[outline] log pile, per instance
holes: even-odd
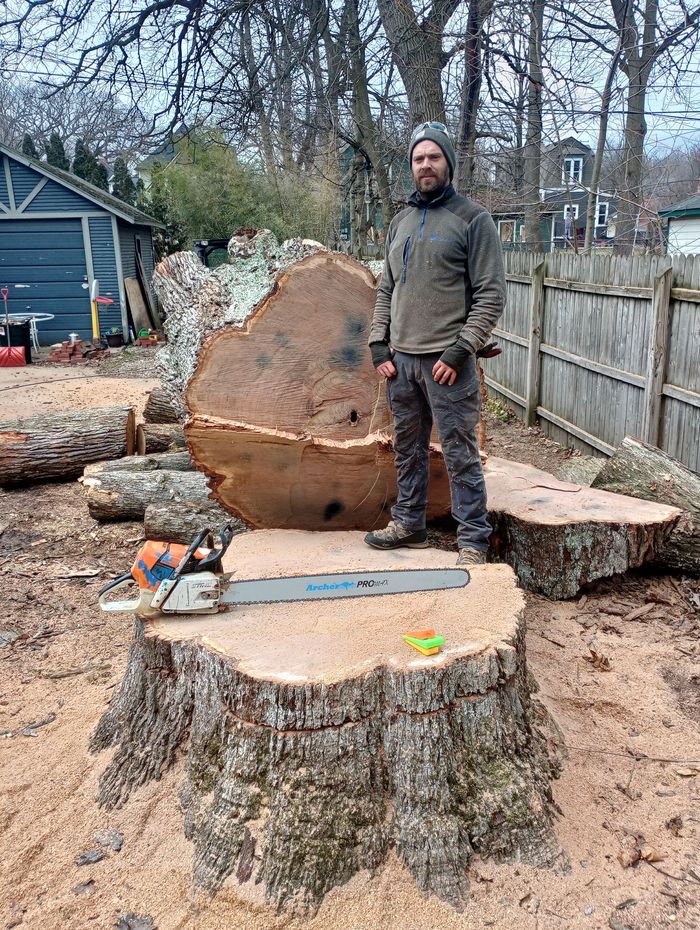
[[[109,407],[67,413],[39,415],[12,421],[0,422],[0,486],[8,487],[48,480],[67,480],[79,476],[87,464],[104,460],[114,459],[133,454],[135,414],[133,407]]]
[[[315,909],[328,891],[365,869],[374,873],[394,850],[425,896],[433,894],[461,909],[468,896],[467,866],[474,855],[547,866],[559,855],[552,831],[551,776],[556,772],[533,720],[524,649],[524,598],[508,565],[476,566],[467,589],[385,597],[241,607],[213,616],[140,620],[122,686],[92,737],[92,750],[116,749],[100,781],[100,803],[108,809],[121,806],[143,784],[162,775],[183,754],[187,759],[180,794],[185,814],[185,832],[194,845],[194,885],[214,892],[226,880],[248,898],[286,908]],[[375,553],[363,546],[361,534],[262,531],[235,538],[223,564],[240,579],[313,572],[445,566],[454,560],[436,549]],[[447,644],[437,656],[423,657],[402,642],[402,631],[425,627],[427,616],[435,617]]]

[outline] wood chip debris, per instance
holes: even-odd
[[[29,724],[22,728],[18,731],[21,735],[29,737],[38,737],[38,734],[34,731],[39,728],[48,725],[56,720],[56,714],[50,713],[47,717]]]
[[[82,666],[70,666],[61,670],[41,670],[40,677],[47,679],[61,679],[71,677],[90,672],[103,672],[111,670],[111,665],[109,662],[95,663],[89,662]]]
[[[600,671],[609,671],[613,668],[609,658],[603,654],[596,651],[593,647],[589,647],[590,656],[584,656],[585,661],[589,662],[596,669]]]
[[[631,611],[623,616],[623,620],[628,621],[633,621],[639,619],[652,611],[657,605],[654,603],[648,603]]]

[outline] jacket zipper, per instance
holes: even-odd
[[[407,269],[408,257],[410,248],[411,236],[408,236],[405,241],[403,249],[402,257],[402,261],[403,265],[401,282],[406,284],[407,274]]]
[[[426,218],[427,214],[427,206],[423,211],[423,215],[421,221],[419,229],[419,240],[423,240],[423,231]]]

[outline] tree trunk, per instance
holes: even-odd
[[[186,449],[183,427],[178,424],[162,424],[144,423],[138,425],[136,429],[136,444],[137,454],[141,456],[162,453],[173,452]]]
[[[490,456],[484,467],[488,496],[489,518],[494,530],[490,543],[492,556],[513,566],[523,587],[551,598],[570,598],[576,596],[582,586],[597,579],[625,572],[657,557],[682,514],[679,509],[563,482],[538,469]]]
[[[87,502],[90,516],[97,521],[142,520],[148,503],[171,503],[182,501],[196,502],[208,507],[209,493],[205,476],[198,472],[158,470],[153,472],[129,472],[119,471],[105,472],[83,478],[82,483],[87,490]]]
[[[148,423],[163,424],[177,424],[179,421],[178,411],[172,401],[169,393],[164,387],[156,387],[150,392],[144,409],[143,416],[144,420]]]
[[[143,456],[133,455],[118,459],[90,464],[83,470],[83,477],[94,477],[108,472],[123,471],[135,473],[140,472],[151,472],[160,470],[181,471],[193,471],[193,464],[188,451],[164,453]]]
[[[667,568],[700,577],[700,477],[664,452],[628,435],[610,458],[604,463],[591,485],[596,488],[677,507],[684,511],[683,516],[659,550],[657,560]]]
[[[441,78],[441,74],[446,61],[442,47],[442,42],[446,23],[458,5],[458,0],[433,0],[430,13],[420,23],[411,2],[397,3],[393,0],[378,0],[378,7],[382,23],[391,48],[392,55],[400,74],[408,99],[410,128],[429,120],[445,121],[445,109]]]
[[[646,86],[643,82],[643,69],[632,68],[628,70],[630,86],[628,91],[624,141],[624,180],[618,206],[618,216],[615,232],[614,249],[617,254],[631,255],[637,242],[637,227],[640,213],[643,208],[642,179],[642,168],[644,160],[644,145],[647,127],[645,117]]]
[[[210,528],[216,535],[226,525],[235,524],[241,532],[245,530],[245,526],[234,518],[214,501],[193,501],[163,502],[150,504],[146,507],[144,519],[144,534],[146,539],[188,544],[201,529]]]
[[[532,251],[543,252],[541,226],[540,193],[540,171],[542,136],[542,91],[543,87],[542,54],[542,44],[544,9],[546,0],[529,0],[528,9],[530,22],[528,50],[528,96],[526,142],[523,155],[524,163],[524,176],[523,191],[525,203],[523,239]]]
[[[111,407],[57,414],[47,414],[0,423],[0,486],[10,486],[56,479],[68,480],[79,476],[88,463],[131,455],[134,450],[134,431],[135,415],[133,407]]]
[[[482,32],[485,21],[490,14],[495,0],[469,0],[467,12],[467,23],[465,35],[465,76],[462,86],[462,95],[460,111],[460,123],[457,144],[457,188],[461,194],[466,195],[472,190],[475,171],[478,105],[482,80]]]
[[[91,739],[93,752],[118,746],[100,780],[100,804],[109,809],[124,805],[133,791],[167,771],[181,754],[187,756],[186,774],[178,794],[184,807],[186,836],[194,843],[194,886],[215,891],[226,881],[248,899],[290,909],[316,910],[326,893],[365,869],[373,874],[394,850],[424,896],[434,894],[461,910],[468,897],[467,867],[473,855],[547,866],[560,855],[553,835],[550,781],[557,768],[547,757],[545,739],[534,726],[525,657],[524,599],[508,566],[476,566],[467,590],[294,604],[247,606],[213,616],[139,620],[123,683]],[[223,564],[241,579],[291,574],[404,568],[407,554],[369,551],[357,535],[266,531],[236,537]],[[427,603],[447,643],[440,654],[425,659],[402,641],[401,632],[425,627]],[[435,549],[411,552],[411,568],[444,566],[453,560]]]

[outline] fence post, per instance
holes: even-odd
[[[652,312],[650,322],[649,340],[642,431],[642,439],[652,446],[657,446],[659,437],[662,394],[666,371],[667,347],[670,312],[670,298],[672,282],[672,265],[654,277],[653,289]]]
[[[531,279],[528,362],[526,388],[526,399],[525,422],[528,426],[533,426],[536,420],[540,389],[540,349],[544,307],[544,284],[546,264],[545,259],[533,268]]]

